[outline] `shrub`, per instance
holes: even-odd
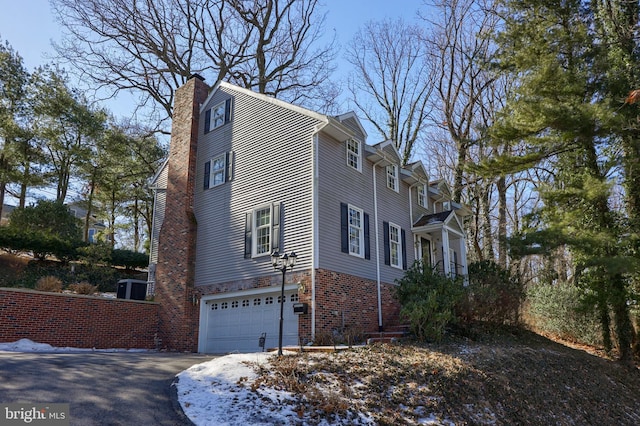
[[[468,320],[481,321],[496,325],[516,325],[519,321],[520,308],[524,297],[524,292],[519,279],[492,261],[482,261],[469,264],[468,273],[469,284],[466,290],[466,315]]]
[[[36,284],[36,290],[50,292],[54,292],[58,293],[62,292],[62,281],[56,277],[52,276],[46,276],[39,279]]]
[[[16,209],[11,213],[6,230],[0,233],[0,246],[17,251],[31,251],[38,259],[43,259],[48,255],[54,255],[61,260],[67,260],[74,257],[76,248],[82,244],[80,222],[70,212],[67,206],[55,201],[40,200],[36,205]]]
[[[531,287],[527,292],[527,301],[525,311],[528,323],[537,330],[551,334],[567,340],[580,342],[592,345],[602,345],[601,329],[597,317],[592,310],[585,307],[581,300],[581,290],[567,282],[559,284],[542,284]]]
[[[91,295],[97,292],[97,286],[92,285],[89,283],[85,281],[78,283],[69,285],[67,288],[75,293],[85,295]]]
[[[422,262],[415,262],[402,279],[397,280],[396,297],[401,305],[400,315],[403,320],[408,321],[412,331],[418,339],[438,341],[443,337],[446,327],[457,322],[457,318],[455,314],[455,307],[459,303],[464,292],[461,278],[452,279],[440,274],[429,267],[423,267]]]
[[[114,249],[111,255],[111,261],[112,265],[117,266],[122,266],[128,269],[135,268],[146,268],[149,263],[149,258],[146,254],[128,250],[118,249]]]

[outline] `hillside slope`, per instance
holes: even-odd
[[[251,386],[289,390],[295,395],[296,401],[286,401],[298,407],[300,419],[309,424],[325,421],[343,424],[366,424],[370,421],[387,425],[413,424],[562,425],[640,425],[640,372],[610,360],[559,344],[530,332],[521,331],[514,334],[507,334],[476,342],[462,340],[445,344],[421,346],[408,344],[370,346],[337,353],[287,356],[273,362],[268,369],[260,368],[261,377]],[[361,423],[363,416],[369,421]]]

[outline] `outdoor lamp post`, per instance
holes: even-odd
[[[282,281],[280,303],[279,335],[278,356],[282,356],[283,324],[284,297],[285,283],[285,278],[286,272],[294,267],[296,262],[297,256],[293,251],[288,254],[285,253],[280,255],[278,251],[274,251],[271,255],[272,264],[275,270],[278,270],[282,272]]]

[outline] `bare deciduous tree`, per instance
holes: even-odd
[[[482,105],[494,80],[493,76],[486,69],[486,60],[491,57],[493,45],[490,37],[499,19],[492,11],[491,0],[482,1],[472,0],[436,0],[432,3],[426,3],[434,13],[425,13],[421,15],[428,28],[423,39],[430,56],[430,61],[434,64],[435,82],[434,97],[430,100],[434,113],[430,116],[434,125],[447,131],[449,138],[453,141],[457,155],[453,179],[453,199],[460,203],[464,184],[464,169],[470,148],[481,136],[479,132],[487,123],[482,120],[490,119],[490,115],[482,112]]]
[[[428,101],[433,85],[429,64],[423,44],[420,27],[406,24],[403,20],[370,22],[359,30],[347,49],[347,59],[355,68],[349,79],[349,89],[352,95],[352,99],[358,109],[385,140],[392,140],[398,149],[405,165],[410,161],[414,145],[421,135],[429,113]]]
[[[139,106],[151,107],[158,121],[171,117],[174,90],[181,85],[194,73],[199,73],[213,85],[227,77],[249,88],[291,101],[302,103],[316,101],[316,89],[328,83],[334,52],[333,41],[321,48],[314,48],[321,34],[324,18],[318,11],[318,0],[52,0],[55,14],[66,32],[63,42],[56,46],[57,53],[72,64],[84,79],[93,83],[96,89],[107,89],[114,95],[123,90],[139,94]]]

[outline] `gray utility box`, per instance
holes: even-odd
[[[130,279],[124,279],[117,282],[117,298],[122,299],[145,300],[147,291],[147,282],[142,280]]]

